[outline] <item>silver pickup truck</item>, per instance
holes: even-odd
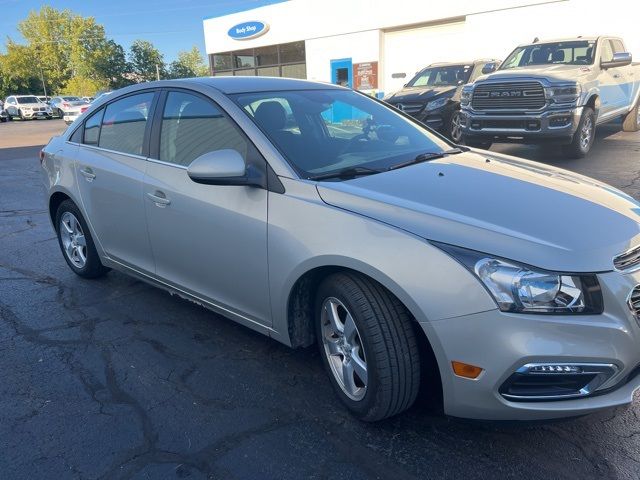
[[[533,43],[519,46],[511,53],[496,72],[479,78],[474,82],[464,87],[461,96],[463,138],[467,145],[487,149],[495,142],[520,143],[542,143],[551,142],[562,144],[567,156],[578,158],[586,156],[594,142],[596,125],[622,118],[624,131],[638,131],[640,127],[640,64],[632,64],[632,55],[627,52],[622,40],[615,37],[602,36],[589,38],[583,37],[541,42],[536,39]]]

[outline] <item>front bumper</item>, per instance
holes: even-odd
[[[449,415],[468,418],[499,420],[533,420],[575,416],[630,403],[640,385],[640,324],[626,305],[626,297],[633,288],[640,283],[640,272],[627,275],[615,272],[598,275],[603,291],[606,311],[600,315],[571,316],[511,314],[494,310],[421,324],[430,339],[438,360],[442,380],[445,412]],[[501,393],[501,387],[522,366],[533,363],[588,364],[607,364],[615,366],[616,373],[594,391],[581,398],[545,400],[514,401]],[[484,369],[477,379],[468,379],[454,375],[451,366],[452,360],[478,366]]]
[[[536,113],[526,113],[522,112],[510,113],[502,112],[478,111],[468,108],[462,110],[461,121],[464,135],[467,139],[497,142],[520,143],[570,142],[577,129],[582,113],[582,106],[572,108],[558,108]]]
[[[52,112],[50,111],[23,111],[23,115],[24,117],[29,119],[38,118],[51,118],[52,116]]]

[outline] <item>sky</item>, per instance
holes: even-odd
[[[39,10],[42,5],[49,5],[58,9],[69,9],[84,16],[92,16],[105,27],[107,37],[115,40],[127,50],[132,41],[139,39],[150,40],[163,54],[167,63],[176,58],[179,51],[191,49],[195,44],[204,56],[205,50],[202,20],[207,17],[216,16],[257,7],[269,3],[276,3],[271,0],[108,0],[52,0],[48,1],[36,0],[0,0],[0,51],[4,51],[4,42],[7,36],[19,42],[21,37],[17,30],[17,24],[28,15],[31,10]]]

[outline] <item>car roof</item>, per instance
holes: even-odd
[[[530,46],[531,45],[538,44],[557,43],[561,42],[582,41],[595,41],[604,36],[581,36],[579,37],[553,38],[554,39],[540,39],[535,42],[529,42],[518,45],[518,47]],[[618,38],[611,36],[612,37],[606,36],[603,37],[610,38]]]
[[[226,94],[245,93],[269,91],[296,90],[325,89],[341,89],[345,88],[333,84],[306,80],[275,77],[254,77],[237,76],[233,77],[202,77],[176,80],[179,82],[191,83],[193,82],[208,85]],[[161,84],[164,82],[151,82],[152,83]]]

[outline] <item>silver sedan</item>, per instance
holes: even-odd
[[[413,405],[421,385],[441,398],[447,415],[487,419],[535,419],[571,416],[629,403],[640,384],[640,204],[623,193],[597,181],[545,165],[452,144],[408,116],[365,95],[340,87],[300,80],[233,77],[156,82],[129,87],[97,100],[62,136],[53,138],[40,154],[48,208],[66,262],[77,275],[94,279],[114,268],[168,290],[295,348],[318,344],[330,381],[342,402],[357,417],[371,422],[397,414]]]

